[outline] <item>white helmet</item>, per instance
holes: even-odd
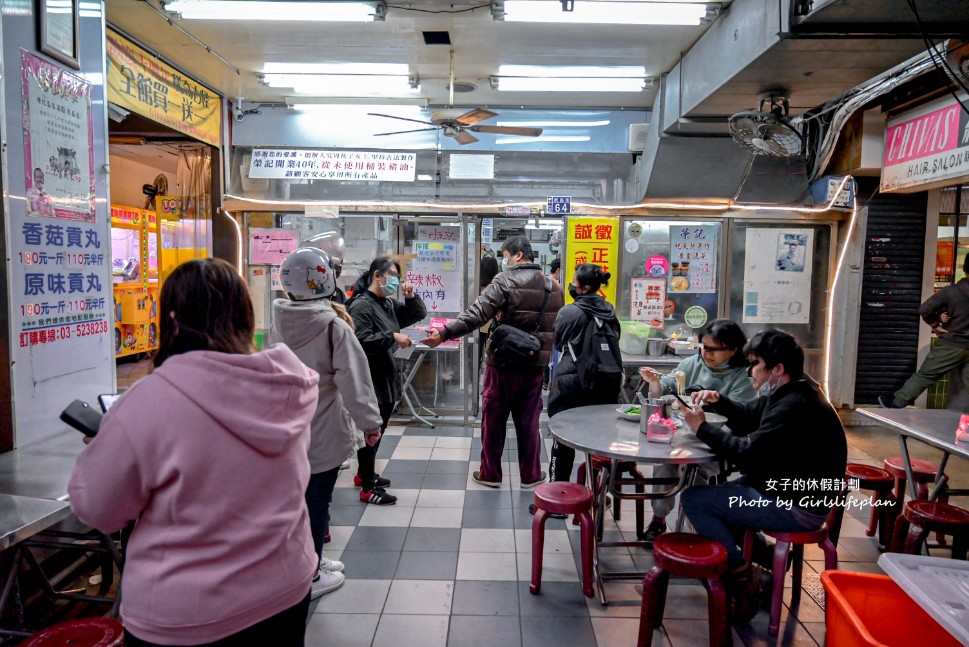
[[[334,293],[336,286],[335,274],[329,257],[321,249],[304,247],[296,250],[289,254],[282,264],[280,272],[280,280],[284,290],[292,300],[310,300],[330,297]]]
[[[334,267],[341,266],[346,256],[346,248],[343,237],[337,232],[331,231],[318,234],[302,242],[300,247],[311,247],[319,249],[326,253],[333,263]]]

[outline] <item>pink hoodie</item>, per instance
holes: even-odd
[[[69,484],[70,503],[78,519],[109,533],[137,519],[127,550],[121,611],[126,628],[143,641],[175,645],[207,643],[226,637],[290,607],[306,596],[317,567],[304,498],[310,472],[307,453],[310,436],[309,425],[318,400],[318,374],[304,366],[286,346],[278,345],[252,356],[201,351],[174,356],[131,388],[104,417],[98,436],[79,456]]]

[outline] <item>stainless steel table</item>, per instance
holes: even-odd
[[[915,481],[913,477],[907,439],[912,438],[937,449],[943,453],[936,476],[935,486],[929,496],[930,500],[936,499],[942,483],[942,478],[949,456],[954,455],[969,461],[969,443],[956,442],[955,436],[961,412],[948,410],[907,408],[899,409],[873,409],[861,408],[856,411],[862,415],[874,420],[898,433],[907,476],[910,496],[916,498]],[[949,490],[955,494],[962,494],[962,491]]]
[[[71,512],[69,504],[64,501],[0,494],[0,551],[5,550],[70,516]]]
[[[67,500],[67,485],[77,458],[84,447],[81,434],[64,426],[64,432],[49,439],[4,453],[0,455],[0,492],[15,495],[44,499]]]
[[[699,465],[718,461],[708,446],[687,430],[678,430],[671,443],[649,442],[639,430],[639,422],[620,418],[616,405],[594,405],[562,411],[549,419],[549,429],[552,436],[569,447],[585,452],[587,462],[586,471],[591,484],[594,477],[592,454],[611,459],[608,487],[598,487],[593,508],[593,515],[598,529],[604,517],[607,488],[615,497],[641,500],[674,496],[691,482]],[[662,479],[645,479],[644,484],[673,484],[672,488],[661,492],[623,493],[616,486],[619,463],[630,462],[656,464],[673,464],[683,466],[675,484]],[[648,547],[645,542],[609,542],[595,541],[593,571],[601,604],[608,604],[603,587],[603,580],[622,579],[640,579],[643,572],[603,572],[599,563],[599,548],[630,546]]]

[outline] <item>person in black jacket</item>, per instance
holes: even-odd
[[[599,319],[619,336],[620,327],[614,308],[598,293],[601,287],[607,285],[611,275],[597,265],[588,263],[577,266],[568,289],[575,302],[560,309],[554,323],[554,343],[560,356],[551,384],[548,407],[549,417],[565,410],[586,405],[617,403],[622,375],[617,374],[606,379],[601,379],[594,390],[584,390],[580,383],[576,362],[583,361],[577,355],[583,345],[582,336],[587,324],[593,316]],[[570,481],[576,450],[555,441],[552,448],[550,463],[550,481]]]
[[[385,431],[391,415],[402,394],[402,382],[393,357],[395,347],[408,347],[413,343],[409,337],[401,333],[401,329],[421,321],[428,314],[425,305],[409,282],[400,284],[401,267],[398,262],[385,255],[374,260],[365,274],[354,285],[354,296],[346,305],[355,325],[355,333],[367,356],[382,421],[381,434]],[[372,446],[365,446],[357,451],[358,472],[354,479],[355,485],[361,487],[360,501],[383,505],[396,503],[396,498],[384,489],[390,485],[390,480],[380,477],[374,470],[379,441]],[[405,298],[403,303],[390,298],[399,290]]]
[[[820,528],[833,505],[838,505],[847,462],[847,447],[845,431],[837,414],[817,384],[803,372],[804,353],[794,337],[779,330],[770,329],[758,332],[743,349],[751,364],[749,371],[760,397],[749,403],[735,402],[715,391],[705,390],[692,394],[694,404],[708,405],[714,411],[726,416],[729,430],[715,428],[707,423],[701,407],[684,411],[685,425],[716,452],[739,467],[744,474],[741,478],[719,485],[695,486],[684,491],[681,496],[684,511],[698,534],[717,540],[727,549],[732,575],[740,579],[748,568],[740,547],[746,530],[808,531]]]

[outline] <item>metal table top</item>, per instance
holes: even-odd
[[[715,462],[717,459],[708,446],[687,430],[680,429],[675,433],[672,443],[647,442],[645,434],[639,433],[639,422],[622,419],[618,412],[619,405],[610,404],[579,407],[560,412],[549,419],[549,430],[554,437],[564,444],[584,452],[618,460],[648,463],[695,464]]]
[[[969,460],[969,443],[955,441],[955,436],[961,413],[953,410],[907,408],[899,409],[874,409],[858,408],[857,413],[872,419],[902,435],[913,438],[950,454]]]
[[[72,430],[66,431],[50,439],[22,448],[0,454],[0,491],[8,494],[46,499],[66,500],[68,496],[67,489],[68,482],[78,455],[84,447],[81,434]]]
[[[46,499],[0,494],[0,552],[26,539],[68,517],[72,513],[68,502]]]
[[[637,368],[643,366],[652,366],[650,367],[663,366],[674,367],[689,356],[681,356],[670,354],[665,354],[653,356],[647,355],[635,355],[622,352],[621,354],[623,366],[629,368]]]

